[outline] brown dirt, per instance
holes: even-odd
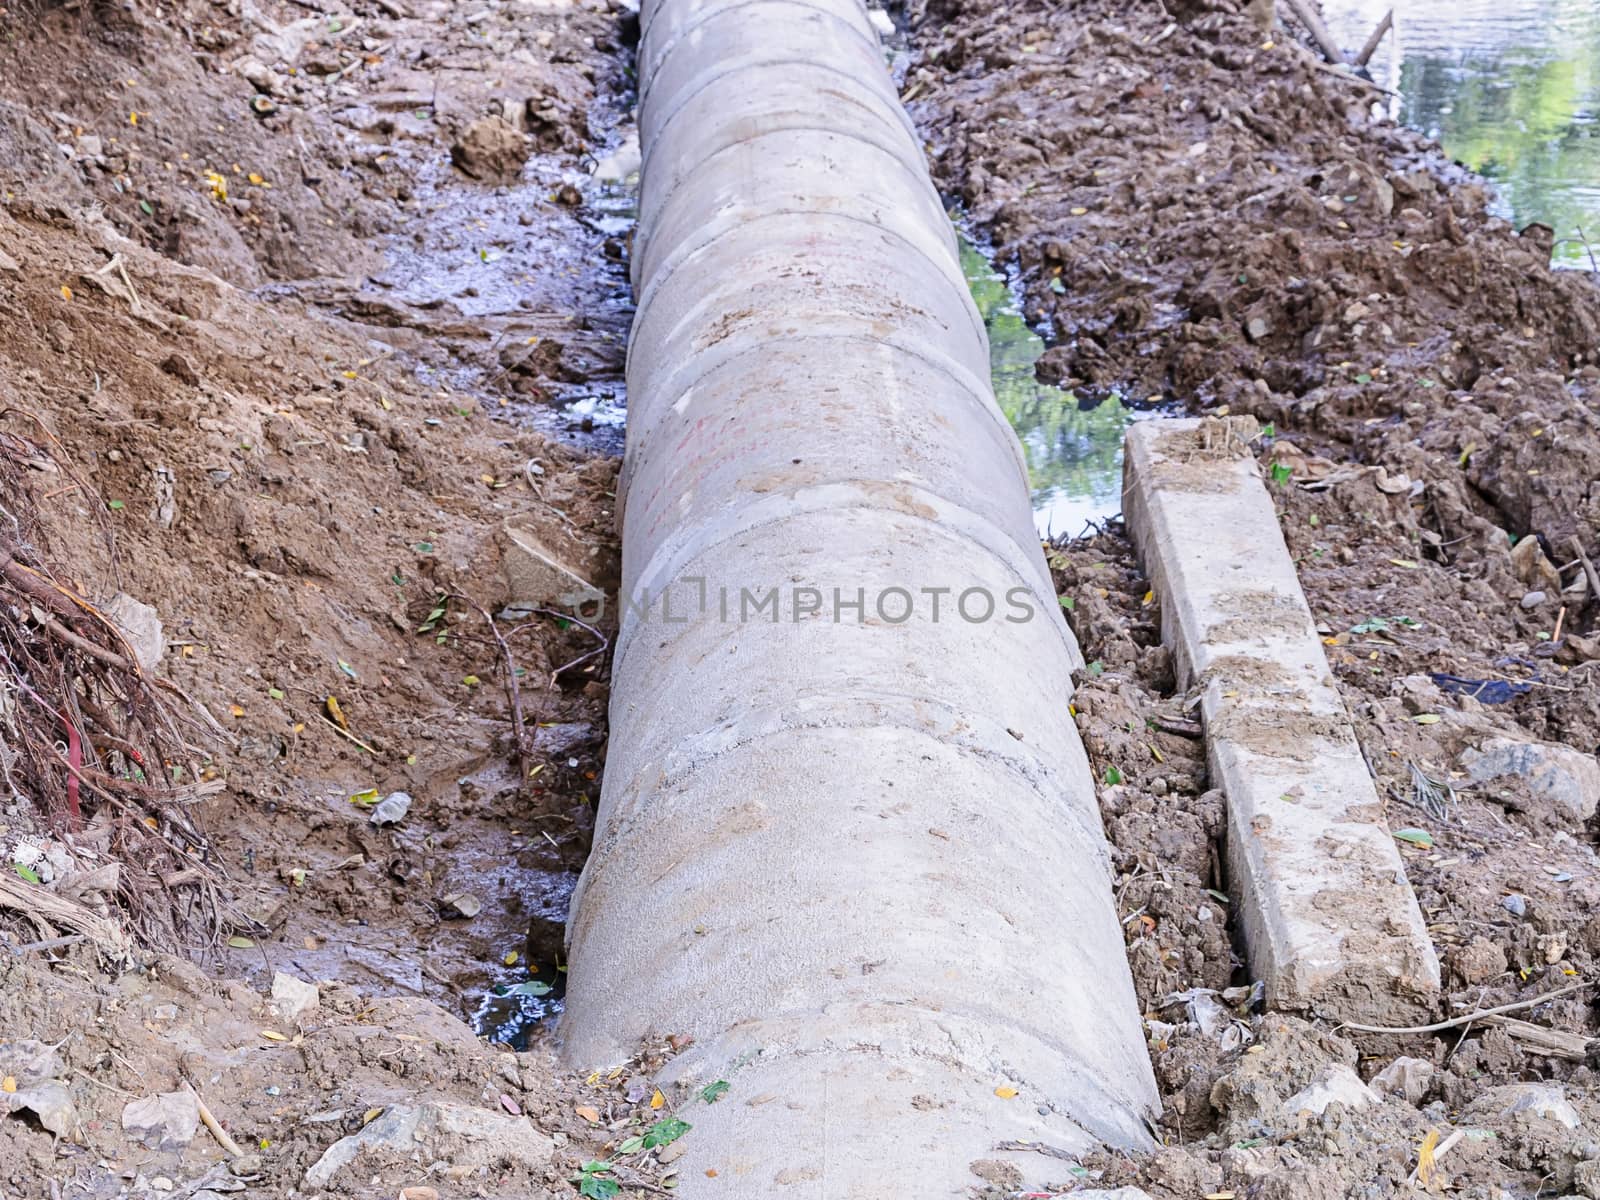
[[[605,748],[606,658],[551,676],[597,644],[584,628],[529,612],[497,622],[516,663],[532,779],[520,780],[502,654],[475,605],[497,614],[512,596],[500,568],[506,526],[525,528],[599,586],[615,585],[614,460],[548,401],[619,387],[627,310],[622,245],[602,221],[586,166],[614,135],[628,16],[616,5],[329,3],[21,6],[0,13],[0,430],[42,448],[7,506],[37,521],[28,553],[54,565],[96,606],[122,591],[156,608],[168,645],[159,672],[221,724],[194,770],[224,789],[187,813],[204,833],[193,848],[222,884],[223,920],[196,918],[196,883],[169,881],[194,966],[144,950],[128,974],[82,943],[13,952],[67,931],[23,907],[0,910],[0,1041],[61,1042],[80,1124],[58,1139],[25,1114],[0,1118],[0,1192],[49,1197],[73,1180],[92,1195],[145,1194],[156,1176],[193,1183],[218,1156],[203,1129],[187,1156],[142,1151],[121,1132],[122,1104],[192,1078],[226,1126],[260,1157],[258,1186],[277,1196],[299,1186],[305,1165],[377,1107],[430,1095],[500,1110],[511,1102],[563,1141],[550,1168],[444,1180],[446,1194],[571,1195],[568,1174],[630,1122],[629,1071],[588,1083],[559,1073],[542,1048],[523,1052],[517,1072],[461,1024],[495,984],[560,976],[547,933],[586,854]],[[530,161],[489,185],[452,168],[451,154],[474,122],[491,116],[518,132]],[[94,851],[19,795],[0,812],[5,871],[18,844],[63,847],[85,867]],[[326,982],[323,1005],[300,1036],[260,1008],[274,970]],[[346,1178],[339,1194],[388,1194],[429,1180],[426,1162]],[[415,798],[404,822],[378,829],[355,797],[374,789]],[[444,898],[471,892],[482,912],[462,919]],[[92,910],[116,918],[116,892],[84,896]],[[329,719],[331,696],[348,724],[348,738]],[[629,1160],[659,1176],[651,1153]]]
[[[1274,480],[1285,533],[1394,828],[1425,828],[1432,847],[1401,846],[1446,972],[1446,1015],[1538,996],[1600,972],[1600,872],[1594,829],[1512,776],[1473,785],[1463,757],[1494,735],[1544,741],[1593,757],[1600,742],[1600,604],[1584,584],[1573,542],[1600,556],[1600,291],[1588,276],[1550,271],[1548,230],[1515,231],[1485,211],[1485,191],[1419,137],[1368,113],[1369,93],[1311,66],[1292,29],[1267,34],[1223,0],[1179,6],[931,0],[915,12],[906,94],[931,143],[936,176],[1020,278],[1028,319],[1047,331],[1040,376],[1094,398],[1113,392],[1213,414],[1250,413],[1275,427],[1257,443]],[[1233,1190],[1248,1196],[1398,1195],[1428,1130],[1473,1129],[1441,1165],[1467,1196],[1570,1190],[1575,1162],[1600,1157],[1592,1139],[1498,1115],[1495,1086],[1552,1080],[1580,1107],[1600,1098],[1594,1047],[1572,1060],[1541,1054],[1489,1024],[1411,1038],[1361,1035],[1250,1011],[1247,974],[1226,926],[1219,849],[1221,810],[1159,636],[1159,608],[1116,524],[1106,534],[1056,547],[1052,564],[1091,665],[1074,700],[1097,773],[1137,988],[1149,1016],[1169,1149],[1151,1160],[1091,1162],[1102,1187],[1135,1182],[1160,1198]],[[1417,1102],[1298,1119],[1280,1105],[1322,1062],[1342,1058],[1369,1079],[1400,1053],[1426,1058],[1438,1068]],[[1244,1048],[1201,1033],[1177,992],[1234,985],[1232,1010],[1257,1040]],[[1516,1015],[1583,1038],[1600,1035],[1592,988]],[[1458,790],[1430,805],[1412,768]],[[1435,683],[1439,676],[1514,685],[1505,699],[1490,688]],[[1271,1102],[1242,1121],[1241,1090]],[[1253,1064],[1277,1060],[1284,1077],[1264,1078]]]

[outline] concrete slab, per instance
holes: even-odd
[[[1213,784],[1227,795],[1229,880],[1253,975],[1264,981],[1269,1006],[1388,1024],[1425,1014],[1440,985],[1437,957],[1389,830],[1377,792],[1330,671],[1271,501],[1247,442],[1258,426],[1251,417],[1137,423],[1128,432],[1124,482],[1124,518],[1161,603],[1163,636],[1179,665],[1180,686],[1199,687]]]

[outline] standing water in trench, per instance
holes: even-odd
[[[1121,480],[1124,432],[1131,421],[1160,414],[1158,410],[1134,408],[1115,389],[1097,400],[1037,380],[1034,366],[1047,347],[1042,337],[1027,325],[1007,274],[997,269],[980,245],[963,233],[959,235],[961,262],[970,291],[983,318],[989,341],[991,380],[996,399],[1023,446],[1037,529],[1042,537],[1078,536],[1088,523],[1101,523],[1121,512]]]
[[[1600,229],[1600,7],[1591,0],[1404,0],[1394,6],[1395,29],[1371,60],[1373,79],[1399,94],[1384,101],[1392,118],[1438,141],[1446,153],[1489,180],[1496,190],[1495,211],[1519,228],[1538,221],[1554,230],[1553,263],[1562,267],[1597,269],[1590,250]],[[1391,5],[1390,0],[1325,0],[1324,9],[1332,34],[1348,52],[1358,49]]]

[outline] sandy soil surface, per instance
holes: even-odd
[[[594,165],[626,140],[628,13],[606,3],[244,3],[8,5],[0,17],[0,424],[6,546],[104,611],[122,594],[154,609],[165,648],[156,672],[205,713],[183,761],[203,798],[138,815],[107,809],[80,832],[18,793],[0,811],[7,888],[0,910],[0,1115],[0,1193],[23,1196],[232,1192],[284,1195],[327,1147],[393,1103],[454,1102],[470,1115],[438,1126],[432,1161],[375,1153],[320,1186],[336,1195],[395,1194],[403,1183],[473,1194],[572,1195],[569,1178],[640,1111],[643,1130],[667,1118],[639,1097],[634,1072],[567,1078],[538,1047],[514,1057],[478,1041],[463,1020],[486,1008],[514,1018],[522,999],[491,1000],[493,987],[560,988],[559,931],[574,873],[586,855],[604,750],[608,625],[589,629],[530,610],[510,544],[515,529],[598,587],[615,586],[614,459],[591,414],[617,395],[629,311],[622,234]],[[132,1100],[193,1086],[250,1158],[244,1170],[209,1172],[222,1153],[205,1129],[141,1138],[123,1115]],[[264,1004],[277,972],[323,983],[321,1004],[292,1018]],[[168,954],[73,936],[84,913],[126,922]],[[93,870],[146,821],[157,835],[111,880]],[[518,1154],[484,1151],[479,1108],[521,1125],[501,1136]],[[621,1178],[659,1179],[666,1144],[621,1160]],[[31,698],[0,694],[0,720],[14,741]],[[376,803],[402,791],[412,802],[398,823],[375,824]],[[508,669],[525,719],[520,752],[511,720]],[[58,915],[35,901],[44,892],[79,905]],[[167,849],[195,866],[188,876],[165,868]]]
[[[1600,864],[1578,786],[1593,788],[1600,731],[1600,585],[1583,566],[1600,554],[1600,290],[1589,276],[1549,271],[1549,229],[1513,230],[1485,212],[1485,193],[1420,138],[1371,114],[1372,92],[1315,66],[1293,29],[1266,29],[1222,3],[1127,6],[1084,0],[1045,6],[932,0],[915,15],[906,93],[930,140],[937,179],[1018,274],[1030,319],[1049,331],[1039,374],[1092,400],[1108,396],[1260,418],[1259,447],[1306,590],[1361,739],[1444,965],[1448,994],[1440,1018],[1537,997],[1593,978],[1600,969]],[[1462,1131],[1431,1177],[1465,1195],[1594,1194],[1600,1183],[1595,1117],[1600,1019],[1592,989],[1572,991],[1513,1015],[1567,1036],[1541,1048],[1538,1031],[1484,1020],[1421,1036],[1366,1035],[1257,1011],[1228,922],[1220,853],[1221,797],[1208,789],[1203,750],[1159,635],[1160,611],[1117,523],[1101,535],[1057,547],[1053,563],[1090,665],[1075,697],[1119,871],[1119,901],[1164,1097],[1167,1150],[1149,1162],[1102,1161],[1099,1186],[1135,1182],[1157,1196],[1373,1196],[1405,1193],[1425,1148]],[[1313,1113],[1302,1088],[1355,1070],[1347,1100]],[[1414,1081],[1375,1100],[1353,1086],[1397,1070]]]

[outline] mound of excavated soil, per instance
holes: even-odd
[[[192,849],[219,881],[223,907],[215,919],[194,879],[162,880],[194,964],[148,952],[116,965],[27,897],[35,885],[115,921],[120,895],[87,887],[105,846],[92,801],[87,835],[52,826],[23,793],[0,809],[0,870],[23,845],[48,850],[0,907],[0,1191],[22,1197],[193,1189],[220,1155],[204,1127],[185,1146],[149,1149],[124,1124],[124,1104],[192,1084],[252,1160],[239,1171],[261,1195],[287,1194],[326,1148],[390,1106],[436,1101],[534,1118],[538,1155],[484,1158],[458,1127],[492,1117],[426,1112],[432,1159],[377,1149],[322,1187],[331,1194],[395,1193],[405,1184],[505,1195],[569,1195],[574,1164],[597,1155],[638,1099],[630,1071],[588,1083],[559,1074],[542,1050],[503,1056],[462,1025],[490,986],[558,972],[547,929],[586,854],[604,752],[607,660],[589,654],[607,635],[530,611],[539,575],[508,529],[598,586],[615,585],[614,460],[583,449],[537,401],[619,373],[627,310],[620,247],[587,212],[581,186],[620,87],[625,13],[606,4],[301,3],[15,6],[0,11],[0,425],[8,452],[28,443],[23,490],[2,502],[39,531],[26,548],[99,607],[121,592],[154,609],[166,647],[158,671],[221,726],[186,765],[224,789],[185,814],[203,833]],[[514,134],[526,166],[487,184],[452,168],[451,153],[473,123],[491,117]],[[295,1021],[262,1006],[276,972],[324,982],[321,1007]],[[399,823],[374,825],[370,801],[400,791],[412,801]],[[519,756],[507,684],[512,664],[525,723]],[[0,743],[23,700],[0,688]],[[657,1151],[625,1160],[658,1179]],[[199,1196],[240,1186],[222,1170]]]
[[[1600,560],[1600,296],[1593,278],[1549,270],[1549,230],[1515,231],[1485,210],[1485,191],[1423,140],[1372,113],[1373,92],[1315,66],[1289,30],[1263,31],[1224,3],[1130,6],[1087,0],[1048,5],[932,0],[915,23],[907,96],[930,141],[937,177],[1020,274],[1029,316],[1052,335],[1039,374],[1094,399],[1112,392],[1207,412],[1253,413],[1271,428],[1260,442],[1292,551],[1395,830],[1412,830],[1402,852],[1443,961],[1448,994],[1441,1018],[1538,997],[1600,975],[1600,878],[1594,804],[1600,792],[1600,587],[1581,560]],[[1158,1197],[1391,1195],[1406,1190],[1428,1131],[1465,1130],[1438,1166],[1466,1194],[1597,1193],[1595,993],[1582,989],[1512,1014],[1537,1028],[1486,1021],[1404,1038],[1310,1029],[1279,1015],[1251,1017],[1247,975],[1230,934],[1218,842],[1222,808],[1159,636],[1159,612],[1126,540],[1113,531],[1054,551],[1057,580],[1091,664],[1074,701],[1097,774],[1136,982],[1149,1016],[1170,1148],[1150,1163],[1104,1162],[1101,1186],[1136,1182]],[[1411,1093],[1372,1104],[1356,1090],[1317,1116],[1287,1102],[1327,1063],[1345,1063],[1370,1082],[1400,1057],[1420,1059]],[[1555,1124],[1506,1113],[1534,1080],[1565,1096]]]

